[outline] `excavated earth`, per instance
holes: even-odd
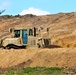
[[[0,50],[0,68],[4,68],[17,67],[36,67],[40,66],[51,67],[55,67],[68,68],[72,68],[73,69],[74,68],[75,70],[76,66],[76,49],[68,48],[60,48],[50,49],[47,48],[43,49],[23,49],[13,50],[15,49],[7,50],[8,49],[4,50],[6,49]]]
[[[15,26],[19,27],[23,26],[21,27],[39,27],[43,28],[43,32],[45,32],[47,27],[48,29],[49,27],[49,37],[51,38],[51,42],[52,46],[50,48],[38,49],[32,48],[34,49],[13,49],[7,50],[9,49],[4,49],[0,48],[0,68],[18,67],[23,67],[21,66],[25,67],[29,66],[32,67],[39,66],[54,67],[58,67],[71,68],[75,68],[76,70],[76,13],[74,12],[70,13],[60,13],[51,15],[41,16],[29,15],[19,16],[21,15],[12,16],[10,15],[0,16],[0,39],[3,38],[10,36],[9,30],[7,30],[11,27],[15,27]],[[57,48],[57,47],[61,47],[62,48]]]

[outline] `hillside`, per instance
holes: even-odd
[[[29,14],[28,15],[20,16],[21,15],[12,16],[10,15],[0,16],[0,37],[8,35],[9,33],[8,31],[9,27],[13,27],[17,26],[21,27],[20,26],[26,27],[24,26],[33,27],[40,27],[44,28],[44,32],[46,27],[47,28],[48,27],[50,31],[49,31],[50,33],[51,43],[55,45],[57,45],[63,47],[72,47],[70,48],[76,47],[76,13],[74,12],[71,13],[61,13],[49,15],[43,16],[37,16]]]
[[[51,47],[53,48],[49,48],[35,49],[36,48],[32,49],[13,49],[7,50],[9,49],[4,49],[0,48],[0,68],[18,67],[25,67],[29,66],[31,67],[40,66],[53,67],[57,67],[72,68],[76,68],[76,13],[74,12],[72,13],[61,13],[49,15],[44,16],[40,16],[30,15],[32,14],[22,16],[18,15],[14,16],[10,15],[0,16],[0,40],[3,37],[5,37],[9,35],[10,35],[9,30],[10,27],[34,27],[38,28],[36,27],[41,27],[43,28],[43,32],[47,31],[46,30],[46,28],[49,28],[49,32],[51,40],[51,45],[52,43]],[[56,48],[57,46],[62,47],[64,48]]]

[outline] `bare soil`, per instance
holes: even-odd
[[[58,48],[50,49],[47,48],[43,49],[16,49],[18,50],[12,49],[9,50],[3,49],[4,50],[0,49],[0,68],[4,68],[15,67],[35,67],[40,66],[51,67],[55,67],[70,68],[76,68],[76,49],[74,48],[75,49],[71,48]]]
[[[46,30],[46,28],[49,28],[49,37],[51,38],[51,42],[52,46],[51,48],[37,49],[13,49],[7,50],[9,49],[4,49],[0,48],[0,68],[18,67],[28,67],[26,66],[34,67],[38,66],[55,67],[72,68],[76,68],[76,13],[74,12],[72,13],[62,13],[50,15],[42,16],[29,15],[21,16],[18,15],[14,16],[7,16],[9,15],[4,16],[0,16],[0,39],[4,37],[8,37],[6,36],[10,35],[9,30],[10,27],[22,27],[20,26],[25,27],[25,26],[30,27],[41,27],[43,28],[43,32],[47,31]],[[46,36],[48,35],[46,35],[43,33],[45,37]],[[63,47],[61,48],[56,48],[58,47]],[[54,44],[54,48],[53,46]]]
[[[20,26],[25,27],[37,27],[35,28],[39,27],[43,28],[43,31],[44,36],[48,36],[44,34],[45,31],[46,33],[46,29],[49,28],[49,37],[51,38],[51,42],[52,44],[60,46],[64,48],[76,48],[76,12],[71,12],[73,13],[61,13],[48,15],[42,16],[37,16],[29,14],[28,15],[20,16],[21,15],[12,16],[10,15],[0,16],[0,38],[4,36],[6,36],[10,34],[9,32],[9,28],[12,27],[22,27]]]

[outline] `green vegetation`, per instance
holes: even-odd
[[[64,73],[65,71],[65,69],[61,68],[53,67],[49,68],[43,67],[38,67],[30,68],[32,67],[29,67],[25,68],[13,69],[7,70],[5,73],[5,75],[60,75]]]

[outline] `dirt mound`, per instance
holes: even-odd
[[[28,15],[20,16],[21,15],[11,16],[7,15],[3,16],[0,16],[0,40],[3,37],[5,37],[9,35],[10,34],[9,32],[9,28],[11,27],[15,27],[15,26],[19,27],[23,26],[21,27],[41,27],[43,30],[43,32],[46,32],[46,29],[49,28],[49,36],[51,39],[51,45],[52,43],[51,47],[50,45],[51,49],[45,48],[47,49],[23,49],[13,50],[15,49],[8,50],[0,49],[0,68],[17,67],[23,66],[24,67],[29,66],[33,67],[38,66],[54,67],[58,66],[56,67],[76,68],[76,48],[75,50],[76,46],[76,13],[60,13],[58,14],[48,15],[44,16],[40,16],[30,15],[32,14]],[[59,48],[59,47],[63,47],[64,48]],[[52,49],[53,48],[55,49]]]
[[[15,27],[15,26],[19,27],[17,26],[22,27],[20,26],[25,27],[25,26],[32,27],[42,27],[45,32],[47,27],[48,29],[49,27],[49,33],[50,33],[49,35],[51,39],[52,37],[51,42],[53,44],[58,45],[62,47],[71,47],[69,48],[74,47],[76,47],[75,45],[76,45],[76,42],[75,44],[76,40],[75,39],[75,38],[72,39],[69,37],[76,37],[76,33],[75,35],[76,31],[76,13],[74,12],[72,13],[61,13],[42,16],[37,16],[30,14],[22,16],[18,15],[15,16],[9,15],[0,16],[0,38],[4,36],[9,35],[9,31],[8,31],[10,27]],[[65,41],[65,40],[68,40],[67,44]],[[75,41],[74,43],[72,40],[73,40]],[[71,41],[71,43],[70,45],[70,42],[68,41]]]
[[[0,50],[0,68],[4,68],[15,67],[23,67],[21,66],[25,67],[27,66],[34,67],[39,66],[54,67],[59,67],[72,68],[76,68],[76,49],[72,49],[66,48],[68,49],[62,48],[51,49],[45,48],[47,49],[39,49],[41,50],[37,49],[26,49],[18,50],[20,49],[16,50],[12,49],[10,51],[8,50]]]

